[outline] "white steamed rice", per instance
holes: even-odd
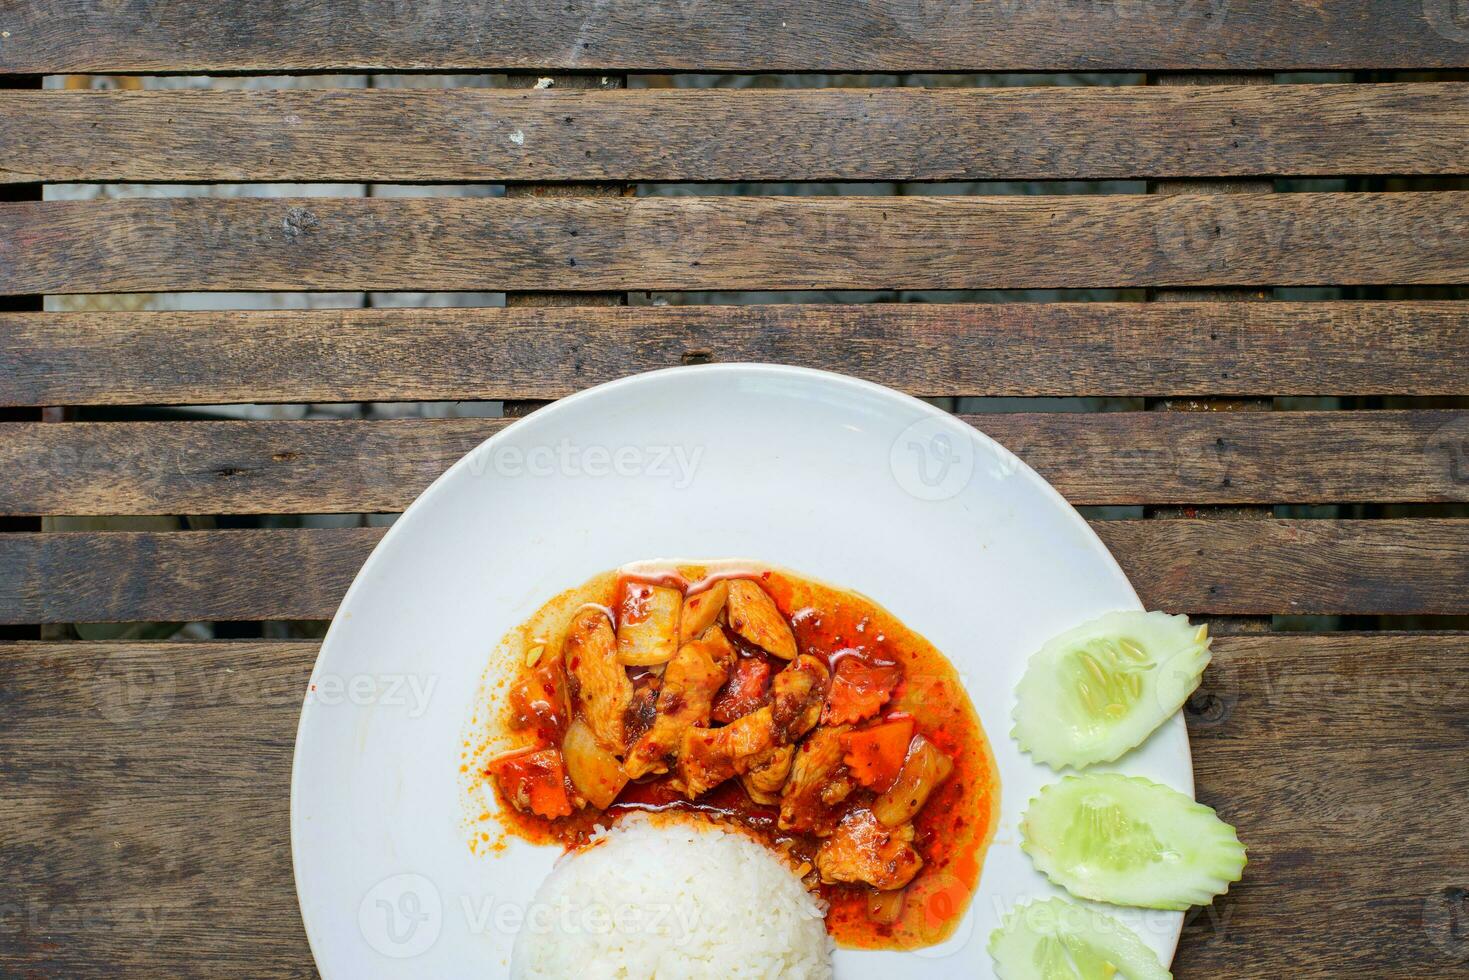
[[[596,845],[563,858],[539,888],[515,944],[510,975],[518,980],[678,980],[694,978],[831,978],[831,943],[824,926],[824,907],[781,858],[747,836],[705,824],[634,817],[605,833]]]

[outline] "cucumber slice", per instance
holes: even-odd
[[[1145,779],[1114,774],[1090,774],[1068,777],[1043,788],[1030,802],[1021,822],[1022,847],[1042,873],[1075,896],[1115,904],[1175,911],[1207,903],[1241,878],[1247,855],[1233,828],[1218,819],[1213,810],[1172,789]]]
[[[988,947],[999,980],[1171,980],[1171,973],[1161,965],[1153,951],[1133,932],[1115,918],[1062,899],[1050,899],[1016,907],[990,936]]]
[[[1031,657],[1018,687],[1012,736],[1040,762],[1059,770],[1069,765],[1079,769],[1095,763],[1113,761],[1146,739],[1157,727],[1177,712],[1197,686],[1210,657],[1207,626],[1192,627],[1185,616],[1132,611],[1108,613],[1052,638]]]

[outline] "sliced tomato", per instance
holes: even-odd
[[[573,809],[566,785],[566,771],[561,752],[552,746],[544,749],[512,753],[500,757],[489,764],[488,771],[495,776],[503,793],[518,809],[551,819],[570,815]]]
[[[879,793],[885,792],[896,782],[906,757],[909,745],[914,735],[914,722],[912,718],[905,717],[843,734],[842,741],[844,760],[854,776],[865,787]]]
[[[854,655],[846,655],[837,661],[822,723],[829,725],[855,724],[875,716],[891,697],[892,693],[902,676],[902,668],[894,663],[873,663]]]
[[[770,701],[770,685],[773,669],[769,661],[760,656],[739,658],[729,680],[716,697],[712,711],[713,720],[722,724],[727,724],[755,711]]]

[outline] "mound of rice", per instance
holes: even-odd
[[[746,836],[701,823],[634,817],[601,835],[596,844],[563,858],[540,887],[515,943],[510,975],[518,980],[679,980],[685,978],[831,978],[831,943],[824,926],[824,907],[780,857]]]

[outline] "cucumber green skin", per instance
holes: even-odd
[[[1003,923],[990,936],[988,950],[995,964],[995,974],[1002,980],[1051,980],[1037,962],[1041,944],[1056,939],[1073,954],[1069,959],[1082,969],[1065,970],[1063,976],[1073,976],[1081,980],[1106,980],[1115,975],[1131,980],[1171,980],[1171,974],[1136,934],[1114,918],[1062,899],[1049,899],[1018,907],[1005,917]],[[1116,970],[1117,974],[1109,974],[1104,966],[1096,963],[1082,964],[1082,958],[1099,960]]]
[[[1153,612],[1111,612],[1051,638],[1028,660],[1026,672],[1017,687],[1012,736],[1036,760],[1058,771],[1114,761],[1141,743],[1177,712],[1197,687],[1210,660],[1208,633],[1194,628],[1184,616]],[[1128,638],[1144,648],[1156,666],[1137,674],[1142,686],[1141,697],[1119,718],[1098,719],[1082,706],[1079,693],[1060,677],[1062,667],[1079,646],[1111,638]]]
[[[1172,789],[1143,778],[1110,773],[1067,777],[1045,787],[1032,799],[1021,822],[1022,847],[1043,874],[1075,896],[1111,904],[1178,911],[1209,903],[1242,877],[1247,854],[1233,827],[1219,820],[1213,810]],[[1101,857],[1073,862],[1067,852],[1079,846],[1074,827],[1089,812],[1127,820],[1132,839],[1101,842]],[[1104,868],[1102,861],[1129,848],[1138,849],[1141,834],[1156,842],[1158,857],[1121,868]]]

